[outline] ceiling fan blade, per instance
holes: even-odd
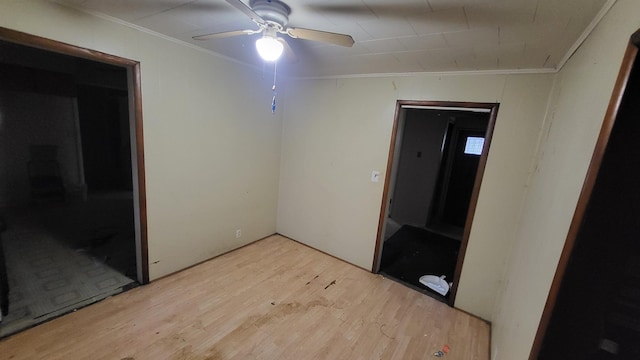
[[[288,28],[286,33],[295,38],[297,38],[315,41],[328,43],[336,45],[348,47],[352,47],[354,43],[353,38],[349,35],[335,33],[309,29],[299,28]]]
[[[256,13],[248,6],[243,2],[240,0],[226,0],[229,4],[233,6],[237,9],[241,11],[246,15],[253,21],[257,23],[262,25],[266,24],[266,21]]]
[[[243,35],[251,35],[259,32],[261,31],[245,30],[237,30],[235,31],[221,32],[195,36],[191,37],[195,40],[205,40],[223,38],[236,36]]]
[[[283,44],[284,48],[283,53],[284,51],[284,54],[287,59],[288,60],[293,63],[297,63],[298,60],[297,57],[290,46],[284,38],[277,38],[277,40]]]

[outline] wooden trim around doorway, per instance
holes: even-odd
[[[449,298],[449,305],[454,306],[457,290],[468,242],[482,180],[485,168],[498,110],[499,104],[493,103],[454,102],[448,101],[425,101],[397,100],[392,131],[381,206],[372,268],[372,272],[377,272],[381,261],[381,246],[384,236],[383,232],[390,188],[389,189],[399,123],[399,119],[403,106],[413,106],[428,107],[449,108],[488,109],[490,112],[490,118],[487,127],[485,138],[485,145],[480,158],[466,220],[462,239],[454,275],[453,284]]]
[[[552,315],[566,270],[590,199],[593,191],[606,149],[627,85],[633,66],[638,55],[638,47],[640,43],[640,30],[631,37],[631,41],[627,47],[601,129],[583,185],[572,220],[545,305],[530,354],[528,359],[533,360],[538,358]]]
[[[399,120],[399,118],[402,107],[402,102],[397,100],[390,142],[386,172],[383,190],[382,200],[380,210],[376,241],[375,245],[373,262],[371,272],[378,273],[381,259],[381,245],[384,234],[382,233],[384,229],[386,211],[388,204],[388,198],[391,173],[393,166],[393,161],[396,144],[396,140]]]
[[[136,155],[137,166],[139,217],[141,252],[142,282],[144,284],[149,283],[148,237],[147,228],[146,182],[145,164],[144,153],[143,121],[142,108],[141,81],[140,63],[138,62],[131,66],[134,111],[135,121]]]
[[[142,104],[140,62],[116,56],[37,36],[13,30],[0,27],[0,40],[26,46],[103,63],[119,66],[127,69],[128,80],[133,90],[132,94],[134,107],[134,121],[136,143],[138,187],[139,198],[137,199],[139,206],[139,215],[142,270],[142,283],[145,284],[149,282],[148,244],[147,231],[146,185],[143,138]]]

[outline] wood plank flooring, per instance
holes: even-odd
[[[127,292],[0,341],[0,359],[120,359],[124,360],[161,359],[297,359],[434,359],[433,354],[447,344],[452,348],[444,359],[489,360],[489,324],[390,280],[370,273],[290,240],[276,235],[142,287]]]

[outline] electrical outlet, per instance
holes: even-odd
[[[242,232],[241,229],[237,229],[236,232],[236,238],[240,238],[242,236]]]

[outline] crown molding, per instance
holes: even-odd
[[[439,76],[474,75],[508,75],[531,74],[551,74],[559,72],[565,66],[568,61],[586,40],[613,6],[617,0],[607,0],[596,16],[569,49],[556,67],[552,68],[510,69],[480,70],[440,71],[431,71],[400,73],[382,73],[350,74],[319,76],[297,76],[293,75],[287,76],[293,80],[315,80],[338,79],[376,78],[385,77]],[[174,38],[100,12],[80,7],[81,6],[56,1],[57,4],[68,7],[117,24],[178,44],[200,52],[205,53],[230,62],[244,66],[256,71],[260,71],[260,67],[229,57],[214,51],[203,48],[182,40]]]
[[[366,78],[395,77],[431,76],[444,76],[467,75],[503,75],[526,74],[543,74],[556,73],[558,70],[554,68],[539,68],[537,69],[508,69],[486,70],[468,70],[452,71],[430,72],[426,71],[422,72],[394,73],[380,73],[358,74],[330,75],[332,76],[314,76],[306,77],[302,76],[298,77],[291,77],[292,79],[299,80],[312,80],[335,79]]]
[[[93,16],[114,23],[154,36],[158,37],[171,42],[184,46],[194,50],[214,56],[231,62],[237,64],[248,67],[256,71],[260,71],[259,67],[238,60],[208,49],[200,47],[190,43],[152,30],[126,21],[94,10],[84,8],[77,5],[59,2],[60,1],[55,1],[55,3]]]

